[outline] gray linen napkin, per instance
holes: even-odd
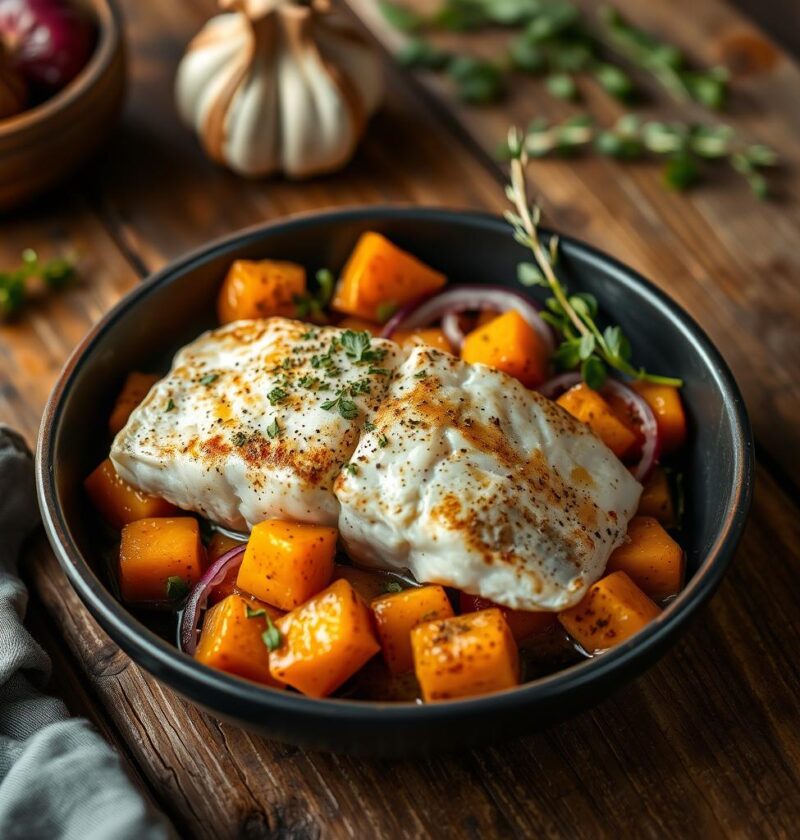
[[[50,663],[48,656],[22,625],[27,603],[27,590],[17,574],[18,555],[23,541],[39,520],[34,488],[32,459],[24,441],[7,427],[0,425],[0,838],[34,840],[39,838],[77,840],[160,840],[174,836],[166,818],[152,810],[134,788],[118,756],[85,719],[71,719],[63,702],[39,692],[49,677]]]

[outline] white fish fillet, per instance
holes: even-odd
[[[363,423],[374,412],[387,391],[391,372],[401,362],[401,350],[395,343],[374,338],[366,352],[349,354],[341,342],[345,330],[321,328],[282,318],[236,322],[204,334],[178,352],[168,375],[156,384],[114,440],[110,456],[119,475],[141,489],[164,498],[183,509],[195,511],[226,527],[242,530],[271,517],[331,525],[338,521],[339,505],[332,491],[334,480],[355,449]],[[342,389],[347,390],[338,403],[330,406]]]
[[[625,539],[628,520],[636,511],[642,487],[611,451],[585,427],[554,403],[524,388],[517,380],[481,365],[471,365],[431,348],[417,348],[397,371],[387,396],[372,419],[376,428],[363,434],[350,462],[357,468],[341,473],[334,487],[342,509],[338,525],[347,550],[358,563],[381,568],[409,569],[419,581],[439,583],[490,599],[508,607],[535,610],[561,610],[577,603],[591,584],[603,574],[610,552]]]

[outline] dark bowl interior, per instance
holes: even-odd
[[[99,623],[135,661],[183,695],[217,715],[272,737],[318,748],[387,754],[465,746],[551,722],[592,703],[656,660],[718,584],[741,533],[750,500],[753,445],[744,405],[727,366],[700,328],[676,304],[638,275],[606,256],[576,241],[562,237],[562,267],[572,289],[592,292],[632,340],[636,361],[651,370],[682,376],[690,423],[690,444],[687,458],[684,542],[688,562],[687,587],[662,615],[637,637],[603,655],[509,691],[479,698],[424,706],[340,700],[314,700],[291,693],[270,690],[203,667],[151,631],[114,598],[98,544],[96,520],[87,509],[81,481],[108,452],[106,418],[127,371],[165,369],[174,350],[215,322],[213,306],[218,287],[232,258],[277,258],[301,262],[310,270],[341,267],[361,231],[376,229],[458,282],[516,286],[516,265],[527,257],[502,219],[478,214],[407,208],[362,208],[303,217],[242,232],[176,261],[133,291],[92,330],[68,362],[54,390],[43,421],[37,457],[37,477],[41,505],[50,540],[73,586]]]

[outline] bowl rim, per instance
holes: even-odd
[[[70,82],[55,94],[35,106],[0,121],[0,139],[9,138],[45,123],[51,117],[66,110],[77,102],[99,82],[112,62],[120,44],[122,29],[122,16],[115,0],[87,0],[82,4],[88,7],[95,20],[98,32],[96,44],[86,64]]]
[[[559,234],[560,248],[612,276],[615,281],[641,295],[689,339],[701,355],[720,392],[734,430],[734,481],[731,502],[720,522],[716,540],[687,585],[657,619],[626,642],[606,652],[519,686],[495,693],[428,704],[307,697],[301,694],[272,689],[202,665],[147,628],[102,584],[70,536],[57,493],[52,462],[55,433],[61,421],[64,399],[77,373],[94,346],[130,308],[164,284],[225,251],[253,243],[286,230],[347,221],[404,220],[422,222],[446,222],[463,227],[508,232],[508,224],[502,217],[480,211],[384,205],[351,207],[301,213],[272,222],[259,223],[211,241],[173,260],[131,290],[91,328],[65,363],[46,406],[37,443],[36,462],[37,493],[47,535],[60,564],[84,604],[118,645],[145,670],[155,671],[143,662],[158,663],[157,678],[191,697],[225,697],[228,708],[256,708],[297,715],[333,715],[344,724],[408,724],[443,721],[458,710],[469,715],[510,712],[530,704],[551,701],[562,695],[632,669],[639,661],[654,658],[713,594],[728,566],[743,531],[752,498],[754,465],[752,433],[744,401],[726,362],[697,322],[662,290],[620,261],[577,239]]]

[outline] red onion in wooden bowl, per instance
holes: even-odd
[[[71,81],[87,63],[94,47],[96,33],[92,22],[78,6],[64,0],[0,0],[0,40],[9,54],[12,64],[31,84],[47,95],[58,91]]]

